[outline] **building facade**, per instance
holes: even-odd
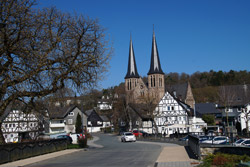
[[[168,135],[175,133],[185,133],[189,132],[194,131],[202,132],[202,128],[207,125],[201,120],[197,119],[197,122],[193,117],[193,108],[195,103],[192,92],[191,87],[189,83],[181,85],[166,86],[165,81],[164,74],[161,67],[157,45],[156,40],[155,33],[153,32],[150,67],[149,71],[147,74],[147,81],[145,82],[138,74],[132,41],[130,38],[129,56],[127,73],[125,77],[125,87],[127,108],[129,115],[129,129],[131,130],[135,128],[138,129],[142,129],[150,133],[164,133]],[[196,131],[189,123],[189,118],[192,123],[196,123],[195,124]]]
[[[153,32],[152,48],[151,55],[151,61],[150,68],[148,74],[147,83],[145,83],[139,75],[137,69],[132,40],[131,38],[130,40],[129,55],[128,68],[127,73],[125,77],[125,81],[126,101],[128,103],[147,103],[148,100],[155,102],[153,103],[158,103],[159,101],[163,96],[165,92],[165,85],[164,74],[161,68],[161,66],[158,51],[156,42],[155,33]]]
[[[43,128],[37,116],[34,112],[26,113],[22,111],[18,110],[11,110],[2,121],[2,125],[1,127],[3,134],[6,143],[13,142],[19,142],[25,139],[35,139],[38,135],[41,131],[42,133]]]

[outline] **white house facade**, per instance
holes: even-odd
[[[180,105],[180,103],[168,92],[167,91],[159,103],[155,110],[155,121],[158,128],[158,133],[162,133],[163,135],[164,131],[166,135],[169,135],[175,133],[175,132],[180,133],[187,133],[188,131],[188,114],[184,107]]]
[[[206,127],[206,123],[200,118],[193,117],[191,108],[186,104],[180,101],[173,96],[168,92],[167,91],[159,103],[155,110],[155,121],[158,129],[158,133],[165,133],[167,136],[171,134],[178,133],[198,132],[202,132],[204,127]]]
[[[20,142],[24,137],[28,138],[33,139],[39,134],[39,120],[35,114],[33,113],[25,113],[19,110],[11,110],[7,116],[3,119],[1,128],[3,133],[4,138],[6,143],[13,142]]]
[[[250,132],[250,103],[249,103],[245,105],[245,108],[242,108],[242,111],[240,115],[239,116],[240,121],[241,125],[241,130],[245,129],[246,127],[247,129],[247,125],[248,123],[248,128]]]
[[[80,115],[82,119],[82,123],[83,127],[86,127],[87,125],[87,117],[77,106],[73,105],[69,106],[63,107],[54,107],[49,110],[50,115],[49,128],[49,132],[50,134],[61,133],[75,133],[75,125],[78,113]]]

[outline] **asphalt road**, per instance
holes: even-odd
[[[153,167],[155,162],[161,151],[161,146],[153,144],[149,144],[136,142],[132,142],[122,143],[117,135],[116,136],[105,134],[96,134],[100,139],[94,143],[104,146],[101,148],[92,148],[87,151],[82,150],[74,153],[50,159],[29,165],[25,166],[28,167],[86,167]]]

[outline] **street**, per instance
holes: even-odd
[[[148,144],[136,142],[132,142],[122,143],[119,137],[114,135],[104,134],[96,134],[94,135],[100,138],[95,143],[103,146],[103,148],[91,148],[87,151],[82,150],[71,154],[69,154],[55,158],[50,159],[32,164],[26,166],[29,167],[46,167],[50,166],[57,167],[66,167],[70,166],[79,167],[89,167],[87,166],[96,167],[104,166],[115,167],[152,167],[157,159],[161,151],[161,146],[152,144]]]

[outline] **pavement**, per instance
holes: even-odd
[[[155,163],[154,167],[193,167],[198,165],[200,163],[197,160],[190,158],[184,146],[179,146],[175,144],[159,143],[150,142],[136,141],[138,142],[154,144],[160,145],[162,146],[162,150],[156,162]],[[52,158],[80,151],[83,149],[66,149],[68,150],[64,150],[56,152],[46,154],[21,160],[16,161],[0,165],[0,167],[19,167],[27,165]],[[94,136],[93,140],[88,140],[88,144],[89,148],[84,150],[86,151],[89,149],[94,148],[101,148],[104,146],[93,143],[98,140],[99,140],[99,137]]]
[[[163,147],[162,151],[159,156],[155,164],[155,167],[190,167],[197,166],[199,163],[200,162],[194,159],[190,158],[184,146],[174,146],[172,147]]]

